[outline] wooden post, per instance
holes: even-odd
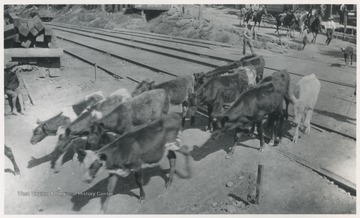
[[[333,12],[333,5],[331,3],[330,8],[330,18],[332,16]]]
[[[260,200],[260,191],[262,187],[262,181],[263,169],[263,165],[258,165],[257,183],[256,186],[255,203],[255,204],[259,204]]]
[[[199,20],[199,27],[201,27],[202,19],[202,4],[200,4],[199,7],[198,22]]]
[[[29,96],[30,102],[33,104],[31,105],[35,105],[35,102],[29,89],[26,82],[23,77],[22,78],[24,85],[24,86],[28,93],[28,98]]]
[[[345,35],[347,27],[347,15],[348,13],[346,9],[343,16],[344,16],[344,30],[343,37],[345,41]]]
[[[94,68],[95,77],[95,81],[97,81],[97,64],[95,62],[94,66],[95,70]]]

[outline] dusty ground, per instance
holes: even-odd
[[[356,198],[322,177],[297,163],[290,161],[274,149],[267,146],[264,152],[260,153],[254,148],[258,148],[258,140],[246,139],[238,146],[233,159],[225,159],[227,147],[232,143],[230,137],[224,137],[217,141],[211,141],[207,132],[202,131],[207,121],[198,117],[197,128],[185,130],[183,138],[185,143],[191,146],[193,150],[190,157],[192,176],[189,180],[185,178],[184,156],[178,155],[177,174],[172,187],[165,189],[164,172],[158,169],[145,170],[145,183],[146,201],[141,205],[136,201],[139,191],[131,176],[119,182],[115,193],[110,202],[109,213],[124,214],[142,214],[181,213],[188,214],[211,213],[264,214],[356,214]],[[45,156],[53,150],[56,142],[56,137],[49,137],[35,146],[28,143],[37,119],[44,120],[56,114],[62,108],[70,105],[90,93],[100,90],[107,94],[121,87],[133,89],[135,84],[125,80],[117,81],[105,74],[99,73],[97,82],[93,78],[93,68],[68,56],[64,56],[62,60],[63,69],[59,78],[38,78],[43,71],[31,71],[20,73],[26,80],[36,99],[36,106],[28,106],[28,116],[8,116],[9,107],[5,104],[5,142],[12,147],[22,174],[18,179],[10,173],[5,173],[5,214],[97,214],[100,207],[100,196],[90,196],[82,195],[70,196],[66,193],[84,192],[89,193],[104,193],[106,189],[106,172],[101,172],[92,184],[86,184],[81,181],[83,171],[77,162],[67,163],[57,175],[51,171],[49,162],[42,163],[41,159],[32,160],[32,157],[39,158]],[[313,131],[311,137],[302,137],[299,143],[295,145],[289,142],[294,130],[289,121],[286,126],[286,136],[278,149],[304,155],[305,159],[334,170],[341,165],[346,173],[354,176],[355,168],[355,141],[330,133]],[[204,13],[204,20],[219,29],[234,30],[234,35],[220,34],[217,30],[206,36],[210,39],[216,40],[229,38],[228,43],[238,46],[238,19],[234,16],[213,8],[205,8]],[[304,50],[300,52],[286,45],[280,46],[275,43],[268,43],[263,47],[275,53],[287,53],[307,58],[314,53],[325,39],[321,35],[319,38],[320,45],[310,45]],[[254,194],[258,164],[264,165],[263,189],[260,205],[247,204]],[[124,19],[124,23],[110,26],[113,28],[124,28],[155,30],[155,20],[147,24],[140,18],[129,20]],[[56,196],[29,196],[32,192],[47,192]],[[338,40],[333,40],[332,47],[342,47],[348,43]],[[92,13],[81,18],[84,24],[92,23]],[[192,31],[184,30],[178,33],[198,35],[196,28]],[[123,61],[123,70],[137,68]],[[160,169],[168,169],[168,162],[164,159],[161,163]],[[5,168],[12,169],[11,162],[5,158]],[[73,23],[81,23],[68,11]],[[287,40],[290,44],[298,44],[297,39]],[[330,58],[316,54],[317,58],[321,57],[325,59]],[[189,10],[189,17],[196,13]],[[174,112],[180,109],[174,106]],[[344,158],[345,152],[350,154]]]

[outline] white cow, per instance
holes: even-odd
[[[293,139],[293,142],[296,143],[298,139],[299,135],[299,129],[301,123],[305,128],[305,132],[308,136],[310,133],[310,122],[316,102],[317,102],[318,97],[321,86],[320,82],[317,78],[315,74],[310,74],[312,75],[305,76],[297,83],[292,93],[291,98],[294,104],[294,121],[297,125]]]

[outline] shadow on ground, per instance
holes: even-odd
[[[99,205],[99,210],[104,202],[107,195],[100,195],[108,192],[107,187],[109,177],[102,180],[80,194],[75,195],[71,198],[71,202],[74,204],[72,209],[75,211],[80,211],[82,207],[84,207],[91,199],[99,197],[101,198],[101,205]],[[129,190],[135,189],[139,189],[135,182],[134,174],[130,174],[129,176],[124,178],[120,177],[118,179],[117,184],[114,191],[112,195],[122,194],[127,195],[138,198],[141,197]],[[152,168],[147,168],[143,170],[143,184],[144,186],[149,183],[149,182],[152,177],[159,176],[164,179],[164,190],[166,189],[165,184],[167,180],[166,174],[169,170],[164,170],[159,167]],[[90,194],[87,193],[94,193]]]

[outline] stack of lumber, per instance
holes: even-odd
[[[14,14],[10,14],[9,17],[8,22],[4,24],[4,42],[5,48],[31,48],[35,47],[42,48],[47,48],[54,47],[55,37],[51,28],[44,25],[41,19],[38,15],[31,17],[27,20],[22,20]]]
[[[33,13],[28,19],[23,19],[11,13],[9,14],[5,14],[4,25],[4,54],[11,58],[11,60],[19,63],[20,64],[35,64],[39,66],[51,68],[60,68],[60,58],[64,52],[56,44],[56,37],[53,33],[53,29],[45,25],[44,25],[41,19],[37,13]]]

